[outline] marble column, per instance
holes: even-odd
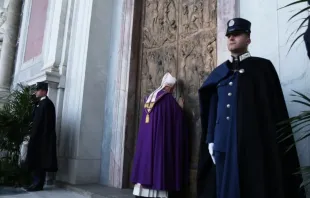
[[[9,3],[8,7],[7,16],[7,27],[4,36],[0,60],[0,92],[5,93],[9,92],[12,76],[13,75],[15,55],[17,43],[19,29],[21,9],[22,7],[22,0],[11,0]]]

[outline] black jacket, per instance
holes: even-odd
[[[47,97],[39,102],[35,108],[34,113],[33,122],[27,154],[26,163],[30,171],[31,170],[44,170],[48,172],[56,172],[58,169],[56,149],[56,130],[55,132],[56,117],[55,108],[53,102]]]

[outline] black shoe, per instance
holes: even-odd
[[[34,185],[26,189],[28,192],[32,192],[39,191],[43,190],[43,186],[41,185]]]

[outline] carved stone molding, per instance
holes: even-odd
[[[32,85],[38,83],[36,82],[46,81],[51,83],[56,84],[58,85],[60,81],[61,77],[59,73],[55,72],[42,72],[38,74],[29,80],[25,82],[29,85]]]
[[[167,43],[172,43],[176,41],[177,37],[177,7],[176,0],[147,0],[145,4],[145,12],[146,14],[144,19],[145,21],[143,29],[143,41],[145,48],[157,48],[162,46]]]

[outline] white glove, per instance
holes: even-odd
[[[209,143],[208,146],[209,152],[211,156],[213,163],[216,164],[215,161],[213,149],[214,147],[214,143]]]

